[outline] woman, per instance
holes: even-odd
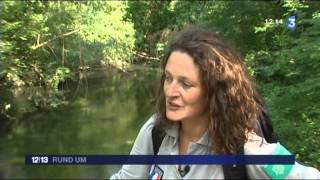
[[[162,69],[161,85],[158,93],[156,112],[142,127],[131,151],[130,155],[148,155],[157,154],[153,149],[152,131],[155,127],[165,133],[159,148],[158,154],[183,155],[188,154],[200,155],[215,154],[257,154],[269,155],[277,154],[279,148],[285,150],[280,144],[266,142],[262,136],[259,126],[258,117],[261,112],[261,108],[258,101],[259,97],[253,84],[240,57],[219,37],[215,34],[207,31],[195,28],[189,28],[184,31],[171,43],[163,60]],[[131,179],[136,178],[143,179],[152,178],[155,174],[164,179],[221,179],[225,178],[224,170],[221,165],[155,165],[151,166],[145,165],[124,165],[120,171],[112,176],[111,179]],[[295,163],[287,172],[277,172],[270,170],[270,166],[260,165],[246,165],[246,176],[253,179],[258,178],[320,178],[320,174],[318,170]]]

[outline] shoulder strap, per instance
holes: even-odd
[[[272,123],[268,113],[264,106],[263,108],[262,106],[261,114],[260,112],[259,119],[259,123],[263,133],[264,138],[265,138],[268,143],[274,143],[278,142],[278,139],[276,133],[274,131]]]
[[[244,165],[239,165],[233,164],[235,165],[223,165],[223,171],[225,180],[226,179],[248,179],[246,168],[246,166]],[[244,154],[244,147],[242,147],[240,153],[241,155]]]
[[[271,119],[268,112],[266,107],[261,97],[259,96],[257,96],[255,100],[259,104],[261,109],[260,113],[258,117],[258,122],[256,132],[259,135],[265,138],[265,140],[269,143],[274,143],[278,142],[278,138],[276,132],[275,134]]]
[[[165,135],[162,130],[161,130],[155,126],[154,126],[152,130],[152,141],[153,143],[154,155],[157,155],[161,144],[163,140]]]

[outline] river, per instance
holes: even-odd
[[[134,68],[124,73],[122,72],[103,70],[95,70],[87,73],[86,80],[68,86],[64,85],[65,92],[69,100],[69,104],[54,110],[40,111],[24,117],[20,120],[21,122],[14,126],[12,132],[0,136],[0,179],[18,178],[39,179],[96,179],[107,178],[118,170],[121,166],[115,165],[25,165],[25,155],[30,154],[88,154],[92,155],[97,154],[101,155],[106,154],[128,154],[136,136],[140,128],[152,113],[152,103],[158,83],[158,71],[153,68]]]

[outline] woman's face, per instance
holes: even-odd
[[[170,56],[165,67],[165,79],[163,88],[166,100],[166,115],[169,120],[176,121],[181,121],[187,119],[196,119],[200,117],[204,114],[205,110],[204,90],[201,81],[200,74],[198,66],[194,63],[193,58],[186,53],[179,51],[173,51]]]

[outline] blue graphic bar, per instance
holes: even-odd
[[[152,164],[172,164],[170,165],[179,164],[223,164],[243,164],[241,165],[248,164],[294,164],[295,160],[294,155],[156,155],[158,156],[150,155],[25,155],[25,163],[29,165],[76,165],[100,165],[123,164],[141,165]]]

